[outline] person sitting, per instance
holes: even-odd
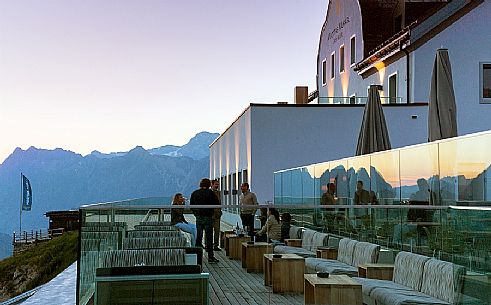
[[[196,225],[186,221],[183,214],[183,209],[179,208],[175,208],[171,210],[171,225],[173,225],[185,232],[190,233],[191,237],[191,246],[195,246],[196,241],[197,229]],[[181,193],[174,194],[172,205],[184,205],[185,199]]]
[[[279,212],[274,208],[270,208],[268,212],[268,217],[266,223],[256,235],[260,237],[266,233],[268,240],[268,241],[275,240],[280,240],[281,238],[281,229]]]
[[[291,225],[291,214],[289,213],[283,213],[281,216],[281,236],[280,241],[283,242],[284,242],[285,239],[289,239],[290,238],[289,233]]]

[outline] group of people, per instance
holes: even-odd
[[[190,206],[207,206],[198,208],[191,208],[196,220],[196,224],[189,223],[183,215],[184,209],[174,207],[171,211],[171,224],[185,232],[190,233],[191,237],[191,244],[197,247],[202,247],[203,231],[205,232],[205,248],[208,254],[208,262],[213,263],[219,262],[214,255],[214,251],[222,251],[219,247],[220,231],[220,220],[222,212],[220,207],[215,208],[212,206],[221,206],[221,200],[218,180],[211,180],[207,178],[202,178],[198,189],[191,194],[190,201]],[[287,213],[282,214],[281,221],[279,213],[275,208],[270,208],[265,221],[260,230],[256,233],[254,230],[254,217],[257,209],[258,203],[256,196],[249,188],[249,184],[246,182],[241,184],[241,194],[239,198],[240,212],[240,217],[244,228],[252,239],[260,240],[267,236],[269,240],[282,240],[288,237],[290,227],[291,215]],[[181,193],[176,193],[173,198],[172,205],[184,205],[185,199]]]

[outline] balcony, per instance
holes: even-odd
[[[358,96],[356,97],[352,96],[354,97],[317,97],[318,104],[366,104],[367,100],[368,97],[362,97]],[[381,103],[384,104],[402,104],[402,98],[400,97],[381,97]]]

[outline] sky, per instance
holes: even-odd
[[[293,102],[294,86],[307,84],[310,92],[315,90],[316,60],[320,31],[326,15],[328,0],[206,0],[0,0],[0,163],[18,147],[25,149],[31,146],[52,149],[59,147],[85,155],[94,150],[105,152],[126,151],[138,145],[148,149],[168,144],[183,145],[199,131],[223,132],[250,103],[275,103],[281,101]]]

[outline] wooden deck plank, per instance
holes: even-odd
[[[210,273],[210,303],[213,305],[271,305],[275,304],[292,305],[303,304],[303,294],[273,294],[271,288],[263,285],[263,273],[247,273],[241,266],[241,261],[229,260],[225,255],[225,251],[217,251],[214,256],[221,261],[216,264],[211,264],[207,263],[207,256],[205,252],[203,260],[204,264],[203,268],[204,272]]]

